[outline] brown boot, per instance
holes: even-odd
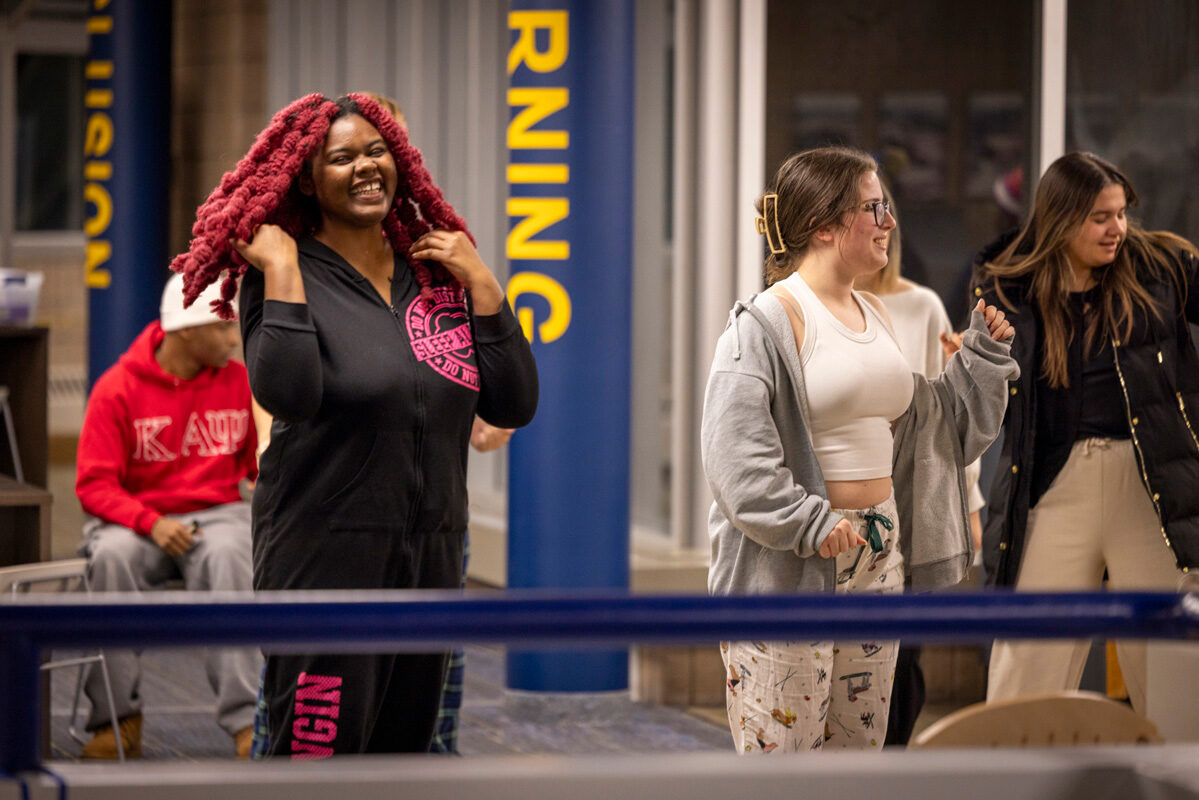
[[[117,760],[118,752],[114,731],[112,725],[105,725],[95,731],[93,737],[82,749],[80,758],[89,759]],[[119,729],[125,758],[140,758],[142,754],[141,733],[143,718],[141,712],[119,719]]]
[[[233,734],[232,736],[235,746],[237,759],[250,759],[253,739],[253,726],[246,726]]]

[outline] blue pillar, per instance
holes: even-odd
[[[509,16],[508,238],[506,247],[511,271],[508,295],[537,357],[542,392],[535,421],[513,437],[510,449],[508,540],[508,585],[513,588],[627,589],[629,578],[629,425],[631,336],[634,4],[631,0],[514,0]],[[573,652],[508,652],[507,683],[510,688],[537,691],[602,691],[628,688],[626,649]]]
[[[91,0],[88,20],[89,56],[85,70],[85,232],[87,239],[85,281],[89,291],[88,371],[91,384],[119,357],[148,322],[156,317],[168,261],[167,253],[171,50],[171,3],[158,0]]]

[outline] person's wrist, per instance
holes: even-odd
[[[293,256],[282,256],[280,257],[274,257],[264,260],[262,267],[263,273],[279,276],[290,274],[293,270],[298,270],[298,260]]]
[[[489,271],[485,276],[481,276],[479,280],[467,284],[465,288],[470,292],[475,315],[487,316],[498,313],[503,306],[504,296],[503,290],[498,281]]]

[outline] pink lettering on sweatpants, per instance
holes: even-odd
[[[342,678],[335,676],[311,675],[301,671],[297,681],[291,746],[292,760],[325,758],[333,755],[333,748],[328,745],[336,739],[338,726],[334,720],[339,719]]]

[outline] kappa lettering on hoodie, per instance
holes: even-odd
[[[185,513],[240,500],[238,485],[242,478],[256,478],[256,435],[252,419],[250,390],[245,366],[232,360],[226,367],[206,369],[189,381],[165,373],[154,356],[165,335],[157,321],[145,329],[118,361],[97,380],[88,402],[78,450],[76,491],[84,511],[105,521],[122,525],[146,536],[160,515]]]

